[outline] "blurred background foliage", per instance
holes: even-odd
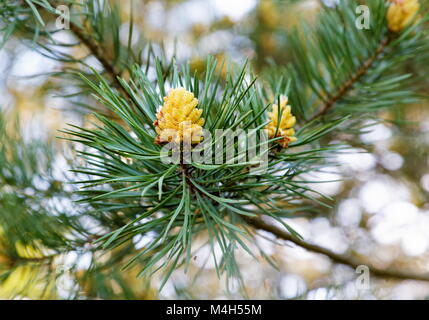
[[[0,298],[55,298],[104,299],[205,298],[308,299],[420,299],[429,297],[429,284],[420,282],[371,279],[371,290],[357,290],[355,286],[355,270],[332,263],[328,258],[276,240],[271,234],[260,232],[255,243],[265,254],[277,261],[278,269],[274,269],[265,259],[253,264],[253,258],[239,252],[237,258],[245,282],[243,287],[231,285],[227,288],[224,282],[218,280],[209,248],[204,238],[194,240],[201,246],[186,275],[182,269],[175,271],[162,292],[156,292],[156,275],[152,283],[135,277],[139,268],[121,272],[121,261],[125,263],[132,252],[141,249],[149,239],[139,236],[131,243],[107,253],[98,251],[93,245],[99,226],[108,223],[114,227],[123,225],[124,218],[119,215],[107,219],[95,209],[76,204],[75,186],[67,182],[74,180],[76,174],[69,172],[76,151],[70,144],[55,138],[66,123],[89,125],[94,119],[87,106],[102,112],[109,112],[91,98],[70,73],[68,82],[61,76],[65,69],[84,73],[90,66],[100,70],[100,64],[66,31],[55,33],[54,37],[71,44],[57,50],[62,59],[54,61],[45,56],[51,51],[34,47],[26,29],[14,34],[0,51]],[[334,198],[334,210],[320,206],[315,214],[297,216],[287,222],[307,239],[339,253],[348,252],[381,268],[388,267],[406,268],[424,273],[429,270],[429,110],[426,101],[413,104],[401,104],[378,115],[384,119],[360,136],[342,137],[355,152],[342,153],[337,156],[341,166],[313,176],[312,180],[321,181],[313,188]],[[135,0],[131,2],[110,0],[111,6],[119,6],[118,16],[110,16],[111,25],[120,24],[118,34],[109,30],[109,24],[96,32],[120,73],[126,77],[130,60],[145,66],[151,49],[156,55],[175,56],[178,62],[190,61],[192,70],[204,73],[206,56],[211,53],[219,62],[216,72],[226,76],[226,61],[241,63],[247,58],[257,74],[274,73],[272,65],[285,66],[294,58],[285,33],[305,21],[314,26],[318,12],[323,5],[334,5],[335,1],[299,0]],[[408,71],[420,76],[421,94],[427,94],[429,66],[425,62],[410,65]],[[126,53],[129,46],[142,49],[140,53],[131,57]],[[71,57],[85,57],[83,65]],[[148,66],[147,73],[154,75],[156,70]],[[53,24],[50,15],[41,18]],[[331,136],[327,140],[333,143],[339,137]],[[128,37],[130,25],[133,31],[132,38]]]

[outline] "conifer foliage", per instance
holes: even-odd
[[[281,34],[287,41],[292,59],[286,64],[271,64],[257,77],[252,70],[252,61],[228,64],[208,56],[201,71],[195,70],[188,61],[179,61],[175,55],[156,54],[151,44],[142,40],[133,43],[133,22],[128,31],[128,46],[120,41],[121,20],[119,8],[106,1],[54,1],[46,0],[0,1],[1,45],[18,40],[50,58],[65,64],[63,70],[50,75],[73,110],[94,115],[94,122],[89,126],[71,124],[61,130],[60,138],[68,146],[62,157],[70,168],[64,169],[62,181],[54,175],[53,160],[58,152],[58,144],[25,140],[17,124],[10,134],[4,114],[0,118],[0,280],[5,284],[17,268],[24,274],[28,270],[28,281],[45,278],[46,287],[39,296],[55,295],[54,281],[66,275],[76,280],[77,287],[69,290],[71,298],[78,298],[83,287],[87,297],[115,298],[150,298],[150,290],[140,297],[128,283],[130,275],[148,280],[160,274],[161,280],[154,285],[161,290],[176,269],[188,270],[203,239],[209,245],[218,276],[242,281],[236,255],[239,250],[257,259],[261,256],[276,268],[276,263],[254,244],[255,233],[259,228],[271,232],[266,222],[276,223],[277,236],[300,244],[306,240],[284,220],[333,205],[335,200],[314,190],[307,174],[321,171],[333,165],[331,160],[336,153],[345,149],[341,139],[342,134],[355,137],[364,130],[368,119],[377,118],[379,112],[403,104],[419,101],[419,80],[410,70],[409,66],[428,58],[429,44],[426,7],[416,0],[339,1],[335,6],[323,6],[314,25],[302,24],[296,31]],[[68,43],[57,40],[55,22],[60,13],[56,8],[62,4],[70,8],[70,33],[75,39]],[[75,265],[58,272],[52,270],[65,263],[62,259],[69,253],[91,256],[91,267],[83,273],[75,271]],[[255,133],[256,158],[242,151],[240,139],[228,138],[230,132]],[[359,5],[368,5],[370,15],[370,28],[358,28],[356,10]],[[76,56],[63,48],[83,48],[100,63],[98,68],[88,65],[86,57]],[[30,287],[12,288],[13,295],[27,295]],[[164,157],[175,152],[179,148],[177,161],[164,162]],[[117,295],[110,285],[111,278],[121,287],[122,295]],[[140,236],[146,243],[138,250],[134,244]],[[229,148],[219,149],[217,144],[225,139]],[[58,205],[59,198],[74,204],[64,206]],[[72,94],[66,94],[68,85],[77,90]],[[192,156],[185,156],[186,140]],[[337,143],[326,143],[337,136]],[[236,152],[231,158],[228,149]]]

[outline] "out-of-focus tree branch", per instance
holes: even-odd
[[[129,94],[123,87],[119,79],[121,76],[121,71],[110,61],[111,59],[105,54],[107,53],[106,48],[104,48],[96,41],[85,33],[85,29],[72,20],[70,22],[70,30],[73,34],[90,52],[101,64],[106,72],[112,79],[115,85],[123,96],[131,100],[132,98]],[[48,2],[54,8],[56,8],[61,4],[57,1],[52,0]]]
[[[121,74],[119,70],[113,65],[105,55],[102,48],[91,38],[87,37],[81,28],[72,22],[70,24],[70,29],[73,33],[79,40],[83,44],[84,44],[97,59],[102,65],[105,70],[114,80],[117,86],[122,87],[118,79]]]
[[[250,217],[245,219],[247,223],[256,229],[266,231],[276,236],[277,238],[291,242],[309,251],[327,256],[334,262],[352,267],[354,269],[361,265],[364,265],[368,267],[372,275],[384,278],[389,278],[401,280],[406,280],[429,281],[429,274],[418,274],[411,272],[389,269],[381,269],[374,266],[365,261],[361,261],[353,257],[345,255],[338,254],[320,246],[304,241],[277,227],[272,224],[266,222],[260,218],[252,218]]]

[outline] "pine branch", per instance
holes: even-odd
[[[83,28],[76,23],[72,20],[70,20],[70,30],[77,38],[90,52],[101,64],[106,72],[108,73],[114,82],[115,85],[123,96],[132,101],[132,98],[122,85],[119,79],[122,75],[120,70],[117,69],[115,65],[110,62],[111,58],[106,55],[107,50],[96,41],[92,38],[86,35]],[[57,8],[60,4],[58,1],[52,0],[48,2],[52,8]],[[46,9],[45,6],[41,8]]]
[[[268,172],[256,180],[248,174],[249,163],[204,166],[197,163],[186,166],[182,163],[180,175],[176,166],[168,166],[161,161],[160,146],[153,143],[155,136],[153,125],[158,107],[163,103],[167,86],[173,88],[183,87],[198,98],[198,105],[204,112],[205,127],[211,130],[231,128],[260,129],[264,127],[267,102],[265,89],[247,80],[245,67],[237,74],[227,72],[226,81],[215,74],[216,65],[209,60],[203,80],[191,74],[189,66],[180,70],[174,65],[170,74],[162,72],[160,61],[155,61],[156,81],[151,81],[139,66],[130,68],[134,61],[129,60],[130,46],[124,54],[122,45],[113,46],[118,53],[113,59],[107,54],[106,36],[112,29],[118,31],[120,24],[114,19],[114,28],[108,29],[96,26],[98,21],[89,13],[86,18],[94,24],[86,29],[86,20],[70,21],[70,30],[101,64],[109,81],[95,71],[82,77],[85,88],[91,88],[98,97],[100,102],[121,118],[121,123],[98,115],[100,126],[89,129],[77,127],[62,132],[72,135],[71,140],[85,145],[90,151],[80,154],[89,166],[74,171],[92,176],[91,180],[77,181],[85,186],[79,202],[87,202],[99,212],[107,212],[98,220],[109,232],[98,240],[103,244],[103,249],[114,249],[127,242],[131,244],[135,236],[154,232],[154,237],[144,250],[136,254],[125,267],[138,263],[142,266],[141,277],[164,267],[165,273],[161,287],[179,265],[182,256],[187,270],[191,257],[192,240],[200,232],[207,232],[211,248],[218,244],[222,252],[222,262],[215,267],[218,275],[225,271],[228,277],[236,277],[237,269],[233,251],[237,246],[251,252],[241,240],[240,217],[252,214],[269,216],[280,221],[283,217],[293,215],[296,211],[278,207],[277,203],[303,199],[320,200],[311,196],[312,191],[301,177],[303,173],[313,172],[329,165],[321,161],[327,148],[313,148],[310,144],[320,139],[344,121],[345,117],[325,124],[318,122],[306,126],[297,132],[298,142],[289,146],[288,152],[276,154],[268,164]],[[335,110],[349,114],[354,110],[361,113],[392,105],[392,101],[403,101],[411,97],[409,91],[392,92],[408,75],[390,73],[390,66],[399,64],[413,47],[420,47],[417,33],[385,55],[393,37],[386,32],[384,2],[378,1],[379,18],[374,23],[375,33],[362,34],[355,29],[354,0],[343,4],[345,23],[340,25],[342,15],[325,13],[313,40],[302,44],[302,38],[296,37],[296,53],[298,61],[289,73],[293,79],[287,82],[287,88],[281,88],[283,75],[273,77],[273,96],[289,95],[289,84],[291,84],[291,104],[297,108],[297,118],[305,119],[322,117],[336,106]],[[310,251],[325,255],[335,262],[355,268],[365,264],[375,276],[398,279],[429,281],[429,276],[375,267],[348,255],[341,255],[296,237],[290,228],[284,231],[258,218],[246,218],[247,222],[256,229],[264,230]],[[130,81],[119,79],[125,69],[131,72]],[[304,152],[293,148],[307,145],[311,148]],[[119,43],[119,32],[115,32],[114,45]],[[71,57],[70,62],[85,63]],[[133,106],[122,98],[134,101]],[[323,101],[318,109],[313,108]],[[346,35],[343,40],[338,34]]]
[[[346,95],[353,87],[370,69],[383,53],[387,47],[391,42],[394,39],[390,33],[389,35],[381,40],[380,44],[372,56],[365,60],[357,70],[350,78],[350,79],[343,84],[334,95],[324,102],[321,106],[317,108],[318,112],[313,116],[311,117],[310,121],[312,121],[323,116],[332,108],[334,104]]]
[[[70,24],[70,29],[73,33],[90,51],[97,59],[101,63],[105,70],[111,77],[123,96],[128,98],[128,99],[132,100],[132,98],[129,94],[123,87],[119,79],[121,76],[121,72],[110,62],[108,57],[106,57],[105,52],[101,46],[91,38],[87,37],[82,31],[80,27],[71,21]]]
[[[352,257],[335,253],[325,248],[305,241],[293,236],[289,233],[271,224],[264,221],[260,218],[246,217],[246,222],[250,225],[257,229],[266,231],[276,236],[277,238],[289,241],[309,251],[327,256],[329,258],[334,262],[352,267],[354,269],[361,265],[367,266],[373,275],[383,278],[389,278],[401,280],[406,280],[429,281],[429,274],[418,274],[411,272],[402,271],[390,269],[381,269],[365,262]]]
[[[114,80],[116,85],[123,90],[120,82],[118,79],[121,75],[121,73],[114,65],[110,63],[109,58],[105,56],[104,51],[94,40],[86,36],[79,26],[72,22],[70,24],[70,29],[76,37],[80,40],[82,44],[84,44],[103,66],[106,72],[110,74],[110,75]],[[124,91],[122,92],[129,97],[127,93]]]
[[[53,255],[49,255],[40,257],[33,257],[35,258],[27,257],[15,257],[11,258],[10,268],[11,267],[12,268],[17,265],[22,264],[51,264],[53,261],[58,255],[56,254],[51,254]]]

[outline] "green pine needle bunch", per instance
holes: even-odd
[[[307,181],[298,178],[305,173],[323,168],[322,153],[335,152],[336,147],[312,148],[311,144],[343,122],[342,118],[327,124],[312,124],[298,129],[296,142],[290,144],[287,149],[279,148],[277,137],[267,140],[267,170],[259,175],[252,174],[250,169],[257,164],[240,155],[239,141],[230,141],[237,156],[224,163],[216,164],[215,157],[220,157],[215,143],[223,137],[214,137],[206,147],[213,149],[211,165],[197,162],[168,164],[162,162],[163,146],[155,142],[157,134],[154,123],[157,111],[168,91],[167,87],[174,88],[182,87],[195,95],[205,121],[204,128],[211,132],[217,129],[263,130],[270,121],[267,117],[267,110],[276,101],[269,101],[269,96],[287,95],[288,91],[272,93],[260,88],[245,67],[228,73],[226,79],[216,73],[217,62],[209,57],[204,76],[191,75],[189,66],[184,66],[180,72],[177,66],[166,79],[161,72],[160,63],[156,62],[158,73],[153,83],[139,67],[135,67],[130,81],[119,80],[132,101],[127,101],[100,76],[96,83],[84,78],[101,103],[117,115],[121,121],[114,121],[108,118],[98,115],[99,124],[93,129],[73,129],[64,131],[72,136],[70,140],[84,144],[86,148],[80,153],[88,165],[74,172],[91,175],[92,179],[78,182],[83,188],[81,201],[88,202],[104,211],[121,211],[129,221],[126,225],[103,236],[99,240],[105,249],[115,248],[139,235],[151,233],[153,240],[126,265],[131,267],[134,261],[143,260],[141,276],[165,266],[166,276],[182,264],[186,269],[193,255],[192,239],[200,234],[208,235],[210,247],[220,246],[221,256],[215,258],[219,275],[226,271],[228,275],[237,277],[237,269],[233,251],[240,248],[254,255],[247,243],[252,241],[252,233],[246,225],[246,218],[266,215],[277,220],[299,238],[300,236],[281,219],[294,215],[302,199],[313,199],[314,194]],[[279,202],[290,203],[290,209],[278,206]],[[226,159],[227,148],[223,148],[222,158]],[[259,141],[257,147],[263,143]]]

